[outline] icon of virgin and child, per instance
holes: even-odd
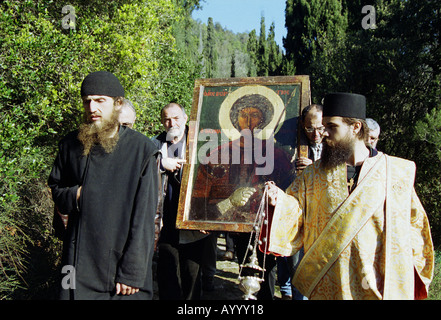
[[[274,135],[281,126],[285,118],[286,106],[280,97],[273,90],[263,86],[245,86],[230,93],[224,100],[219,109],[219,124],[223,137],[202,156],[198,154],[199,164],[192,189],[189,220],[196,220],[237,223],[253,223],[263,195],[265,181],[274,181],[281,189],[286,189],[293,180],[294,174],[294,166],[291,160],[292,156],[285,150],[276,146]]]

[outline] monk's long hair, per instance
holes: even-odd
[[[343,122],[349,125],[349,126],[355,123],[356,122],[361,122],[362,125],[360,130],[357,134],[357,138],[360,140],[365,141],[368,139],[369,135],[369,128],[365,120],[354,118],[347,118],[343,117]]]

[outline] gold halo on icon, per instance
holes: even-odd
[[[274,114],[270,123],[264,128],[257,133],[256,138],[263,140],[267,140],[273,133],[276,134],[285,120],[285,107],[283,102],[279,95],[278,95],[272,90],[264,86],[256,85],[251,85],[247,86],[241,87],[227,95],[225,99],[222,103],[219,110],[219,124],[224,134],[232,141],[240,138],[240,133],[234,126],[230,118],[230,111],[233,104],[240,98],[246,95],[257,94],[262,95],[270,101],[274,108]]]

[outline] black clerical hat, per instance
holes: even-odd
[[[353,118],[365,120],[366,118],[366,100],[365,96],[359,94],[347,93],[330,93],[325,96],[323,103],[323,117],[341,116],[339,117]]]
[[[96,71],[98,72],[93,72],[86,76],[82,83],[81,88],[81,96],[94,95],[100,95],[112,97],[117,97],[119,96],[124,97],[124,90],[117,77],[113,74],[109,72],[105,71]]]

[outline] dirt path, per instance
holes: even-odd
[[[217,246],[217,256],[216,269],[217,267],[214,283],[215,290],[210,292],[203,292],[202,299],[207,300],[242,300],[242,292],[238,286],[239,282],[238,278],[239,272],[239,265],[236,258],[234,261],[223,260],[222,258],[226,250],[225,247],[225,237],[218,237]]]
[[[239,265],[236,258],[234,261],[223,260],[222,258],[225,252],[225,237],[218,237],[217,246],[217,261],[216,266],[217,268],[214,283],[215,290],[210,292],[203,291],[202,300],[242,300],[243,293],[239,290],[238,283]],[[276,285],[275,296],[276,299],[280,299],[280,292],[278,287]],[[156,293],[154,299],[158,299]],[[155,285],[155,292],[156,290],[156,282]]]

